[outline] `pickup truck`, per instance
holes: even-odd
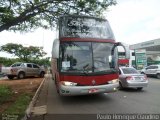
[[[9,79],[13,79],[15,77],[19,78],[17,79],[22,79],[29,76],[35,76],[44,77],[45,71],[45,70],[38,65],[33,63],[27,63],[20,62],[16,63],[12,65],[9,67],[2,67],[2,71],[1,72],[5,74]]]

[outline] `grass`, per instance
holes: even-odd
[[[25,114],[25,110],[26,110],[32,98],[32,95],[31,94],[23,93],[25,94],[20,94],[15,100],[2,114],[14,115],[18,115],[18,120],[22,118]],[[0,105],[2,105],[8,102],[9,101],[10,101],[14,98],[12,98],[14,95],[12,91],[9,86],[4,85],[0,85]],[[9,117],[11,117],[10,115]]]
[[[5,113],[14,114],[24,115],[25,111],[29,104],[31,100],[32,96],[29,94],[23,94],[19,96],[16,100],[5,112]]]
[[[11,99],[12,95],[12,91],[11,90],[8,86],[2,85],[0,85],[0,105],[7,101]]]
[[[24,117],[26,110],[33,96],[33,93],[29,91],[25,90],[25,89],[20,92],[14,93],[13,90],[14,92],[14,88],[13,86],[5,85],[0,85],[0,110],[1,108],[0,113],[0,120],[2,115],[2,119],[4,116],[4,120],[5,118],[9,118],[8,120],[13,117],[14,118],[18,118],[15,120],[19,120],[23,117]]]
[[[8,109],[7,107],[7,111],[6,109],[4,113],[5,117],[4,118],[6,118],[6,117],[10,119],[11,117],[11,119],[20,120],[24,117],[25,113],[25,111],[27,108],[30,102],[32,97],[31,96],[30,94],[23,94],[19,96],[14,103],[10,106],[9,107]],[[3,115],[2,117],[3,119]]]

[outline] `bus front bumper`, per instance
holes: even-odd
[[[60,95],[65,96],[80,95],[95,94],[101,93],[105,93],[116,92],[118,89],[119,85],[118,81],[117,83],[111,84],[102,85],[94,86],[65,86],[61,84],[59,87],[60,93]]]

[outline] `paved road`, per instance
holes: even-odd
[[[56,92],[54,81],[50,79],[48,79],[48,89],[47,104],[46,102],[47,108],[47,115],[43,118],[46,120],[53,118],[52,114],[107,114],[126,113],[130,114],[139,113],[152,113],[157,114],[155,113],[160,113],[160,79],[153,78],[149,78],[149,86],[145,88],[141,91],[139,91],[132,89],[128,89],[119,91],[114,93],[106,94],[94,95],[84,96],[64,97],[59,96]]]

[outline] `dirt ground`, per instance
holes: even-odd
[[[4,79],[0,80],[0,85],[5,85],[9,86],[12,89],[13,95],[12,99],[8,101],[1,105],[0,106],[0,113],[1,113],[6,109],[14,102],[15,102],[16,98],[20,95],[24,93],[28,93],[32,95],[33,96],[38,88],[41,82],[44,78],[28,78],[24,79],[16,79],[12,80]]]

